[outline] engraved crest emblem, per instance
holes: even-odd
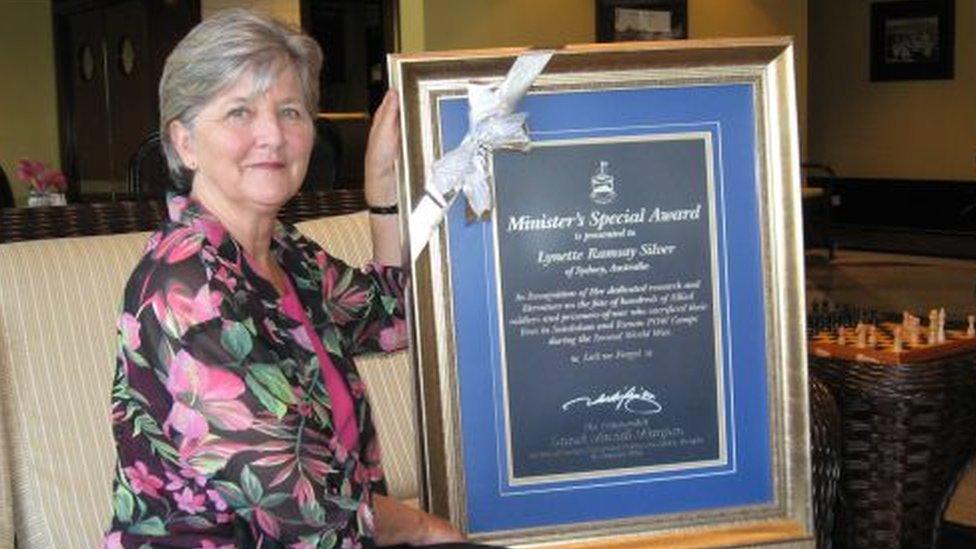
[[[616,198],[617,194],[614,189],[614,177],[608,171],[609,161],[601,160],[596,172],[591,178],[591,190],[590,197],[593,202],[601,205],[610,203]]]

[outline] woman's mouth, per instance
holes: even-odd
[[[257,169],[274,170],[281,169],[285,167],[285,163],[280,161],[266,161],[262,162],[258,162],[250,164],[249,167]]]

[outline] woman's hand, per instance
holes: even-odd
[[[449,522],[402,503],[395,499],[379,495],[374,495],[375,523],[376,528],[375,540],[378,545],[408,544],[414,546],[465,541],[463,535],[452,526]]]
[[[442,543],[459,542],[464,541],[464,536],[447,521],[436,516],[424,513],[423,515],[425,526],[423,534],[415,545],[426,545]]]
[[[394,90],[389,90],[375,113],[368,140],[365,158],[364,188],[366,201],[369,206],[378,207],[397,205],[397,185],[395,167],[395,162],[399,155],[400,141],[398,96]]]

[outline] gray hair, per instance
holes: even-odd
[[[177,191],[187,193],[193,174],[183,163],[169,137],[168,126],[177,120],[192,131],[196,117],[209,101],[244,75],[253,74],[256,95],[262,93],[271,86],[282,67],[288,62],[296,69],[302,89],[304,104],[310,114],[318,111],[319,75],[322,63],[322,52],[315,40],[296,29],[258,11],[235,8],[221,11],[201,22],[184,37],[167,58],[159,84],[160,124],[161,145]]]

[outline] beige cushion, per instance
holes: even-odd
[[[14,520],[19,547],[95,547],[110,518],[110,497],[114,450],[109,420],[109,394],[114,367],[115,323],[124,283],[141,254],[148,233],[132,234],[39,241],[0,245],[0,428],[0,460],[6,460],[12,474],[0,473],[0,549],[11,546],[9,523]],[[416,441],[409,360],[406,353],[360,360],[372,397],[392,493],[403,498],[416,497]],[[300,223],[302,231],[319,242],[328,241],[326,249],[351,263],[360,263],[371,254],[367,215],[358,214]]]
[[[5,422],[1,420],[5,411],[0,407],[0,549],[11,549],[13,545],[13,513],[11,488],[10,467],[8,456],[7,437]],[[0,398],[4,400],[8,398],[7,392],[3,390],[5,386],[2,377],[0,377]],[[0,346],[0,353],[4,352]],[[2,375],[2,370],[0,370],[0,376]]]

